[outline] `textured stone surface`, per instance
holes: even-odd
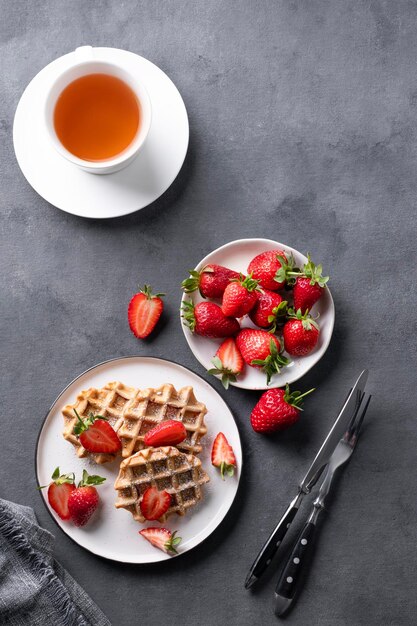
[[[2,449],[0,457],[2,496],[34,507],[41,522],[57,535],[57,556],[116,624],[152,626],[170,621],[190,625],[275,624],[271,606],[276,573],[253,594],[242,588],[247,569],[327,431],[343,395],[363,366],[369,367],[373,402],[363,439],[344,475],[324,524],[312,573],[288,624],[331,626],[400,626],[414,623],[417,609],[415,591],[416,450],[415,389],[416,346],[408,337],[416,327],[410,311],[415,310],[416,224],[417,4],[405,1],[349,0],[222,2],[217,0],[180,2],[10,2],[0,1],[0,55],[1,303]],[[50,402],[75,375],[95,363],[113,356],[139,353],[173,358],[205,375],[185,344],[178,318],[179,283],[189,267],[214,248],[230,240],[249,236],[269,236],[315,255],[330,273],[337,312],[335,334],[326,356],[299,385],[302,389],[317,385],[299,424],[281,436],[266,438],[254,435],[247,420],[257,394],[231,389],[226,396],[239,424],[246,462],[239,496],[228,518],[201,547],[171,562],[141,568],[105,562],[76,546],[55,527],[35,489],[33,458],[37,433]],[[190,115],[191,143],[185,165],[175,184],[153,206],[128,217],[105,222],[80,219],[55,210],[29,187],[15,162],[12,143],[12,116],[25,85],[46,63],[82,44],[116,46],[144,55],[165,70],[181,90]],[[126,306],[132,291],[145,280],[167,293],[165,323],[153,339],[141,344],[127,331]]]

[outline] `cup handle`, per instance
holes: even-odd
[[[81,61],[90,60],[94,58],[94,50],[92,46],[91,46],[85,45],[87,46],[81,46],[76,48],[75,50],[75,54],[78,58]]]

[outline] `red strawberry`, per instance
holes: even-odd
[[[94,475],[89,475],[84,469],[82,480],[74,491],[72,491],[68,500],[68,507],[71,518],[76,526],[84,526],[89,520],[97,508],[99,501],[99,496],[97,490],[93,485],[101,485],[106,479],[102,477]]]
[[[147,488],[140,503],[140,509],[146,520],[157,520],[165,514],[171,505],[171,495],[166,491],[160,491],[155,487],[152,486]]]
[[[186,438],[187,434],[184,424],[177,420],[166,420],[157,425],[146,433],[144,440],[145,445],[152,447],[166,446],[170,445],[174,446],[182,442]]]
[[[228,442],[225,436],[222,432],[219,432],[214,441],[211,454],[211,461],[213,466],[221,468],[220,469],[221,476],[224,481],[225,472],[229,476],[233,476],[236,465],[236,459],[232,448]]]
[[[224,291],[222,303],[222,310],[225,315],[231,317],[241,317],[247,314],[253,307],[256,303],[257,299],[257,293],[260,289],[257,281],[253,279],[250,274],[247,278],[240,274],[239,279],[231,281]]]
[[[153,296],[150,285],[145,285],[143,289],[133,296],[128,307],[128,318],[130,329],[136,337],[141,339],[145,338],[152,332],[162,313],[163,309],[163,302],[160,298],[166,294],[158,293]]]
[[[74,482],[74,473],[60,475],[59,467],[57,467],[52,474],[52,481],[49,485],[47,494],[49,503],[52,508],[58,515],[61,519],[66,520],[70,519],[70,514],[68,508],[68,500],[70,495],[76,488]],[[41,486],[40,489],[46,488],[45,486]]]
[[[290,426],[298,420],[303,400],[303,398],[315,389],[311,389],[303,394],[297,391],[291,393],[287,383],[285,390],[276,388],[265,391],[252,411],[250,418],[251,424],[255,432],[262,433],[269,433],[284,429]]]
[[[262,287],[269,290],[274,291],[278,290],[284,287],[286,277],[284,269],[292,265],[292,256],[289,262],[285,253],[281,250],[266,251],[256,256],[250,263],[248,267],[248,273],[251,273],[255,279],[257,279]]]
[[[222,338],[234,335],[239,331],[240,327],[236,319],[225,316],[220,306],[212,302],[202,302],[194,306],[193,302],[185,301],[182,306],[183,310],[183,317],[190,330],[196,334],[211,338]]]
[[[99,415],[95,416],[91,412],[87,419],[82,420],[75,408],[73,412],[77,415],[78,421],[74,428],[74,434],[79,436],[79,440],[82,446],[90,452],[96,453],[115,454],[121,449],[121,442],[112,426],[108,423],[107,418]]]
[[[249,316],[253,323],[262,328],[268,328],[270,331],[275,332],[277,326],[280,321],[285,319],[287,307],[287,301],[282,298],[279,294],[269,290],[265,289],[257,294],[258,298],[254,308],[250,311]]]
[[[319,300],[323,293],[325,284],[329,281],[329,276],[323,277],[322,274],[322,266],[320,265],[316,266],[311,260],[310,254],[308,254],[308,262],[303,266],[302,273],[296,280],[293,290],[294,302],[295,311],[299,309],[304,313],[311,310],[315,303]]]
[[[190,293],[199,289],[201,296],[205,298],[212,298],[214,299],[222,297],[225,289],[231,280],[239,278],[239,273],[220,265],[212,264],[207,264],[201,271],[191,270],[190,277],[182,281],[182,288],[186,293]]]
[[[241,374],[244,368],[244,361],[233,337],[229,337],[222,343],[217,351],[215,356],[212,361],[216,368],[209,369],[207,373],[214,375],[220,375],[223,386],[228,390],[229,382],[235,382],[239,374]]]
[[[289,360],[281,354],[282,349],[279,339],[275,336],[263,330],[251,329],[242,329],[238,335],[236,341],[243,358],[247,364],[261,369],[267,374],[267,385],[270,381],[273,374],[280,372],[280,368],[288,365]]]
[[[176,537],[177,530],[173,532],[165,528],[157,527],[147,527],[138,532],[154,546],[167,553],[168,554],[177,554],[177,547],[181,541],[181,537]]]
[[[317,322],[307,313],[303,315],[299,308],[296,313],[290,308],[290,318],[285,324],[283,330],[283,337],[285,349],[291,356],[306,356],[316,347],[320,332]]]

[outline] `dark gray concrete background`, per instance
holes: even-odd
[[[251,561],[285,505],[329,427],[343,397],[362,367],[368,366],[374,399],[361,444],[343,475],[322,529],[312,572],[297,607],[287,619],[287,624],[329,626],[399,626],[416,622],[416,512],[415,329],[417,141],[417,3],[408,1],[348,0],[225,2],[220,0],[131,2],[12,2],[1,1],[0,35],[1,319],[2,426],[0,464],[1,496],[35,507],[40,522],[56,534],[56,556],[93,597],[115,624],[260,625],[276,623],[271,607],[276,573],[252,594],[244,590],[243,581]],[[36,438],[46,409],[64,386],[82,370],[110,357],[139,354],[173,358],[205,376],[183,339],[178,316],[180,279],[209,251],[233,239],[257,236],[273,238],[313,254],[330,274],[337,314],[335,332],[327,355],[298,385],[302,389],[317,386],[298,425],[281,435],[267,438],[252,433],[248,418],[258,394],[232,389],[226,393],[213,381],[235,414],[243,442],[245,465],[239,495],[226,521],[202,546],[171,562],[148,566],[128,566],[100,560],[75,545],[53,524],[36,490],[33,463]],[[91,221],[67,215],[49,205],[30,188],[15,162],[12,141],[13,114],[24,87],[45,64],[82,44],[119,47],[141,54],[160,66],[178,86],[189,112],[191,136],[189,152],[180,176],[160,200],[134,215],[109,221]],[[167,294],[165,319],[152,339],[141,343],[129,333],[125,307],[138,283],[146,281]]]

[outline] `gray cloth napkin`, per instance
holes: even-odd
[[[34,512],[31,508],[19,505],[0,499],[0,624],[6,626],[111,626],[110,622],[93,601],[60,564],[53,559],[54,536],[38,525]]]

